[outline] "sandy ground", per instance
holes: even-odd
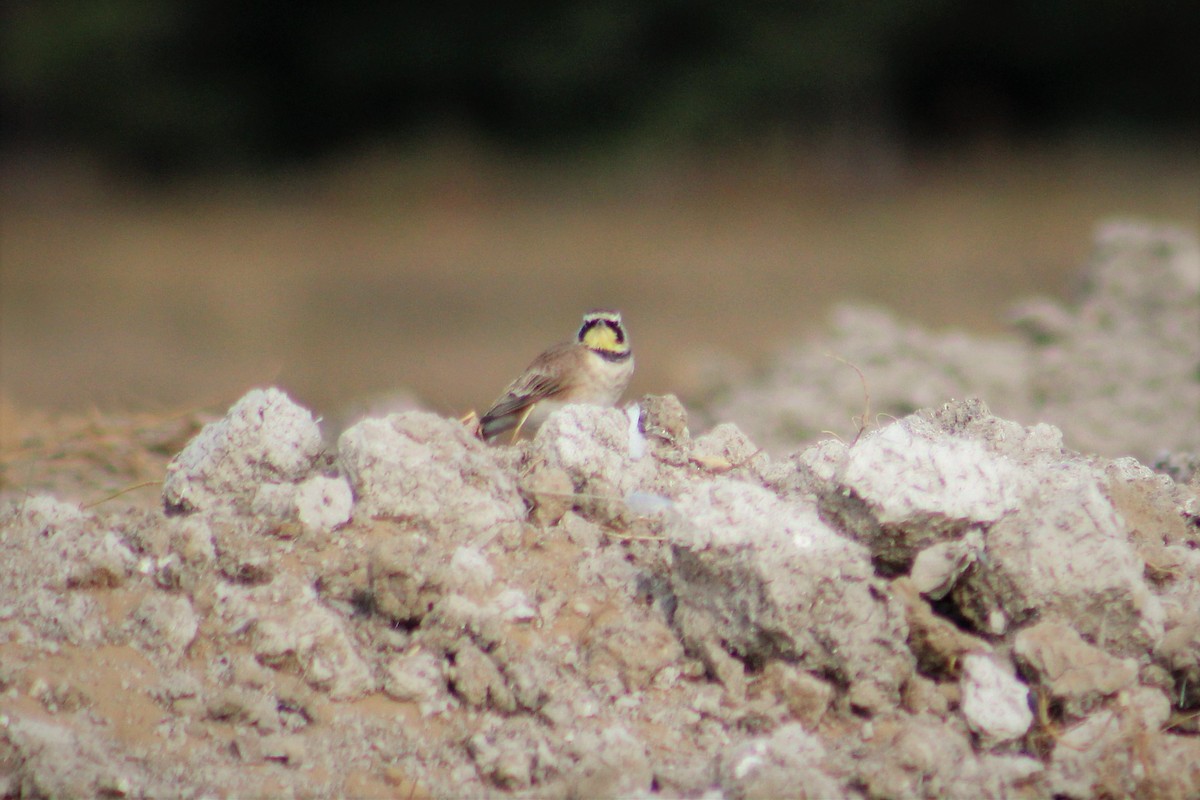
[[[0,526],[0,794],[21,796],[610,797],[1196,797],[1200,791],[1200,498],[1195,318],[1200,312],[1200,249],[1194,231],[1127,222],[1098,230],[1079,302],[1026,306],[1020,335],[946,338],[874,308],[852,307],[818,339],[794,346],[753,379],[721,371],[694,418],[752,407],[741,424],[696,422],[673,396],[641,396],[627,409],[567,408],[517,446],[483,446],[457,420],[424,410],[364,419],[335,436],[309,409],[276,389],[251,391],[219,414],[54,415],[7,407]],[[818,434],[792,448],[786,442],[840,402],[841,388],[811,366],[832,341],[855,357],[878,404],[920,411],[867,419],[840,439]],[[924,401],[920,392],[949,393],[971,366],[1003,372],[1017,420],[994,416],[980,399]],[[1101,426],[1130,431],[1135,446],[1167,449],[1158,473],[1133,458],[1070,446]],[[798,369],[814,388],[801,409],[790,390]],[[1087,421],[1073,432],[1033,415],[1042,412]],[[1157,343],[1153,365],[1124,354],[1141,352]]]

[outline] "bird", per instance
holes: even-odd
[[[512,431],[512,443],[524,432],[536,431],[552,411],[569,404],[586,404],[610,407],[615,405],[627,387],[634,371],[634,360],[630,342],[618,310],[596,309],[585,313],[575,340],[557,344],[536,357],[520,376],[505,388],[502,394],[479,419],[478,432],[482,439],[489,441],[508,431]]]

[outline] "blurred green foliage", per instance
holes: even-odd
[[[1200,127],[1200,3],[1163,0],[1017,0],[991,4],[928,0],[814,0],[792,3],[732,3],[715,0],[566,0],[535,4],[386,3],[349,0],[338,3],[275,3],[258,0],[9,0],[0,11],[0,105],[6,142],[83,147],[111,161],[158,173],[293,161],[364,141],[401,139],[455,129],[521,150],[639,141],[689,145],[729,144],[764,136],[859,132],[924,142],[980,133],[1034,134],[1081,128],[1194,134]]]

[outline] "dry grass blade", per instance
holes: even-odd
[[[825,353],[826,356],[851,368],[858,375],[863,393],[863,410],[861,415],[851,419],[857,427],[857,433],[849,446],[855,445],[866,429],[870,418],[870,407],[871,399],[867,381],[863,372],[858,366],[844,358],[831,353]]]

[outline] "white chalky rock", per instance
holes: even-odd
[[[285,520],[297,520],[309,531],[329,532],[349,521],[353,507],[353,493],[345,478],[314,475],[297,484],[266,483],[259,486],[250,504],[249,512],[256,516]]]
[[[431,704],[446,692],[446,682],[442,672],[442,662],[432,654],[421,650],[416,650],[410,653],[399,655],[391,659],[385,664],[382,681],[382,689],[395,700]],[[427,710],[435,710],[432,704]]]
[[[825,771],[826,752],[821,740],[795,722],[778,728],[769,735],[748,740],[731,748],[724,753],[717,766],[718,781],[726,797],[767,797],[824,798],[842,795],[838,782]]]
[[[908,634],[901,607],[882,587],[864,547],[838,535],[821,520],[814,505],[784,500],[758,485],[726,479],[696,485],[677,500],[675,512],[669,512],[666,533],[673,547],[672,585],[679,602],[676,618],[694,647],[713,634],[737,655],[764,660],[777,656],[798,662],[804,669],[840,674],[850,685],[850,702],[869,710],[881,710],[895,701],[913,666],[912,653],[902,645]]]
[[[916,590],[938,601],[947,594],[961,575],[975,563],[983,549],[982,535],[977,531],[972,531],[960,540],[937,543],[921,551],[914,560],[910,575]]]
[[[31,715],[10,717],[0,714],[0,721],[10,760],[17,770],[4,776],[6,793],[14,796],[73,797],[129,796],[144,793],[132,791],[132,787],[145,784],[147,775],[141,761],[124,755],[109,732],[95,733],[69,719],[42,719]]]
[[[1137,686],[1120,692],[1114,700],[1083,719],[1064,728],[1057,738],[1047,766],[1045,792],[1047,796],[1084,799],[1102,796],[1194,798],[1200,796],[1200,744],[1194,737],[1175,735],[1168,724],[1172,703],[1160,690],[1146,686]]]
[[[53,553],[53,557],[42,562],[53,577],[49,583],[57,588],[115,587],[123,584],[137,562],[134,554],[120,537],[105,528],[94,515],[84,512],[75,504],[61,502],[47,495],[32,495],[19,504],[23,514],[16,520],[12,530],[15,536],[19,529],[24,535],[20,537],[44,552]],[[18,542],[14,541],[5,550],[12,550]],[[0,543],[9,538],[6,531]]]
[[[1012,463],[991,453],[978,441],[947,436],[928,438],[913,432],[907,418],[885,428],[850,448],[846,468],[839,481],[872,506],[875,518],[882,525],[901,525],[921,522],[927,519],[984,523],[994,522],[1017,506],[1023,476]]]
[[[355,493],[355,514],[363,518],[379,516],[411,520],[469,541],[480,535],[489,535],[504,524],[524,519],[527,510],[518,492],[515,474],[501,467],[497,454],[467,432],[463,425],[427,412],[413,411],[363,421],[344,432],[338,440],[339,461]]]
[[[263,483],[293,483],[302,479],[309,473],[322,448],[320,430],[311,413],[293,402],[280,389],[252,390],[233,405],[224,418],[205,426],[169,464],[163,487],[164,504],[169,511],[188,512],[224,505],[242,509],[248,506]]]
[[[571,786],[570,797],[589,798],[651,797],[654,774],[647,756],[645,744],[619,723],[599,731],[580,731],[576,737],[575,746],[582,754],[570,778]]]
[[[350,519],[353,506],[353,493],[345,478],[316,475],[297,485],[294,501],[295,512],[298,520],[307,528],[327,532],[344,524]]]
[[[826,440],[792,458],[793,469],[772,469],[770,482],[788,494],[816,494],[825,515],[857,540],[869,546],[876,560],[906,570],[918,552],[940,542],[961,537],[968,531],[987,528],[1017,510],[1031,481],[1026,470],[999,442],[1018,434],[1026,441],[1025,428],[992,417],[980,401],[947,404],[940,411],[915,414],[866,435],[852,446]],[[994,421],[995,425],[984,431],[976,430]]]
[[[0,570],[0,641],[13,641],[14,633],[3,628],[7,621],[16,621],[24,629],[49,638],[94,646],[105,641],[111,633],[101,594],[90,590],[125,586],[137,559],[124,543],[93,514],[81,511],[77,505],[60,501],[48,495],[31,494],[12,503],[0,504],[0,548],[7,568]],[[17,634],[16,642],[26,634]]]
[[[446,578],[448,585],[459,591],[481,591],[490,586],[494,579],[494,571],[486,555],[479,548],[465,546],[461,546],[456,549],[451,557],[449,570]]]
[[[493,605],[499,613],[501,618],[507,622],[527,622],[537,618],[538,612],[525,593],[519,589],[509,588],[500,592],[493,600]]]
[[[1028,687],[998,665],[991,656],[983,654],[969,654],[963,658],[960,685],[962,696],[961,710],[969,726],[989,744],[998,744],[1010,741],[1024,735],[1032,723],[1033,715],[1029,705]]]
[[[1097,641],[1115,641],[1114,655],[1132,655],[1163,637],[1164,605],[1145,583],[1143,562],[1128,535],[1126,525],[1105,494],[1106,475],[1086,459],[1063,452],[1060,431],[1049,425],[1024,426],[995,417],[980,400],[967,400],[911,415],[850,448],[825,444],[799,456],[797,474],[810,470],[809,479],[792,484],[815,487],[824,513],[870,549],[877,560],[910,570],[921,591],[936,599],[955,591],[962,612],[979,630],[1001,635],[1010,625],[1033,617],[1070,620],[1080,633]]]
[[[545,459],[548,466],[563,470],[576,485],[585,484],[598,478],[613,485],[615,496],[621,497],[640,488],[656,468],[654,459],[643,459],[645,440],[631,435],[630,417],[618,409],[584,405],[569,405],[551,414],[539,430],[533,442],[534,454]]]
[[[327,692],[333,700],[352,699],[374,689],[370,668],[356,649],[342,619],[320,603],[312,586],[287,575],[280,575],[268,585],[249,587],[221,583],[217,585],[215,610],[226,634],[232,636],[248,635],[253,652],[260,662],[273,667],[298,672],[310,686]]]
[[[64,502],[48,494],[34,494],[22,499],[17,509],[25,518],[25,523],[43,535],[52,535],[63,529],[74,529],[88,521],[92,517],[75,504]],[[6,530],[0,530],[1,542],[8,538]]]
[[[183,654],[195,638],[199,630],[200,621],[188,598],[184,595],[152,592],[145,596],[133,613],[136,636],[148,647],[154,649],[162,648],[174,657]]]
[[[1043,619],[1070,620],[1078,632],[1097,641],[1111,642],[1107,649],[1117,655],[1133,655],[1163,638],[1164,614],[1162,604],[1144,581],[1144,564],[1127,536],[1125,524],[1101,489],[1102,474],[1085,462],[1061,460],[1038,462],[1025,467],[1034,476],[1018,510],[996,523],[986,535],[988,569],[965,578],[982,603],[997,603],[1009,619],[1020,620],[1037,614]]]

